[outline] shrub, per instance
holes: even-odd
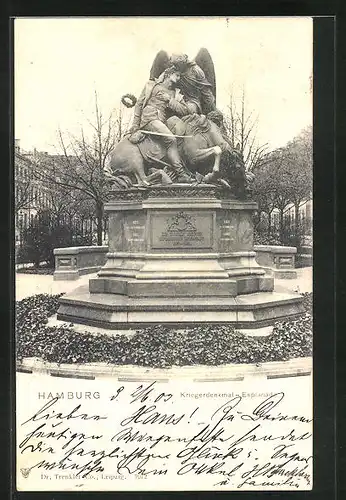
[[[281,243],[279,237],[275,234],[268,234],[264,232],[259,232],[255,230],[254,233],[254,244],[257,245],[281,245]]]
[[[44,261],[48,263],[49,267],[54,267],[54,248],[73,246],[89,245],[89,238],[80,234],[72,224],[62,223],[52,216],[49,211],[43,211],[37,216],[23,234],[23,245],[18,252],[18,262],[33,262],[35,267],[39,267],[40,262]]]

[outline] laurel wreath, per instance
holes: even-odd
[[[132,94],[126,94],[122,96],[121,100],[122,104],[128,108],[130,108],[134,107],[137,101],[137,98]]]

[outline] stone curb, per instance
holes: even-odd
[[[126,365],[121,366],[104,363],[90,363],[74,365],[68,364],[61,364],[45,362],[37,358],[26,358],[21,362],[17,362],[17,372],[26,373],[48,375],[56,377],[94,380],[99,378],[110,377],[114,378],[121,382],[149,382],[153,381],[162,382],[167,382],[172,379],[186,379],[195,382],[207,382],[240,381],[250,379],[254,377],[266,379],[283,378],[311,375],[313,362],[311,357],[304,357],[281,362],[269,362],[261,364],[230,364],[219,366],[206,366],[198,365],[181,367],[175,366],[168,369],[159,369]]]

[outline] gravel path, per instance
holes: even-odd
[[[52,275],[38,275],[17,273],[15,283],[15,292],[16,300],[20,300],[24,298],[35,294],[46,293],[50,294],[67,293],[80,286],[88,283],[89,279],[96,276],[95,274],[84,275],[77,280],[69,281],[54,281]],[[302,292],[312,292],[312,267],[303,268],[297,269],[297,279],[275,280],[275,291],[281,291],[288,290]]]

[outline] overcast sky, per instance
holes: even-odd
[[[227,107],[231,90],[238,100],[244,86],[248,110],[259,116],[258,141],[269,144],[270,148],[281,146],[294,137],[303,128],[312,123],[312,96],[309,79],[312,74],[312,18],[183,18],[35,18],[15,20],[15,137],[20,139],[21,148],[53,152],[57,127],[76,133],[85,120],[92,117],[95,90],[97,90],[102,110],[107,113],[120,107],[121,96],[126,93],[138,95],[148,78],[151,65],[156,54],[161,48],[170,53],[183,52],[193,58],[201,47],[208,48],[215,65],[217,88],[217,107],[223,110]]]

